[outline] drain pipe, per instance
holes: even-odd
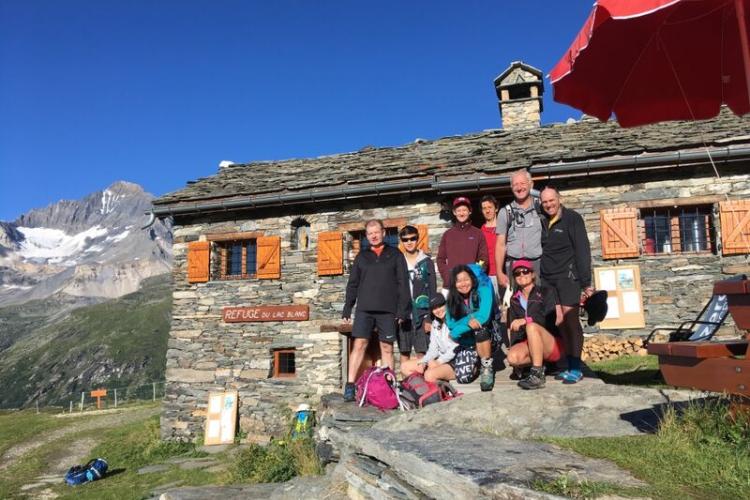
[[[504,187],[509,186],[510,174],[455,180],[438,180],[437,175],[430,179],[389,182],[339,188],[267,195],[247,196],[225,200],[209,201],[169,205],[155,205],[151,211],[146,213],[151,217],[161,217],[216,211],[221,211],[337,201],[372,195],[388,195],[422,193],[448,194],[473,189],[477,190]],[[609,174],[627,171],[647,170],[677,167],[688,164],[698,164],[706,162],[712,157],[714,161],[733,161],[750,160],[750,146],[733,147],[729,146],[708,151],[704,150],[660,154],[636,155],[628,157],[560,163],[533,166],[528,169],[532,175],[552,177],[574,174],[585,176]],[[149,220],[148,227],[153,221]]]

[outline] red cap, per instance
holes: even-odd
[[[452,206],[455,208],[462,205],[467,206],[470,210],[471,208],[471,203],[468,197],[458,197],[454,199]]]
[[[514,261],[511,267],[511,271],[514,271],[519,268],[525,268],[533,271],[533,266],[531,262],[527,260],[523,259],[518,260]]]

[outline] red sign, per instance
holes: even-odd
[[[228,323],[241,322],[257,322],[280,321],[307,321],[309,318],[309,305],[291,305],[289,306],[269,306],[247,307],[224,307],[222,313],[223,321]]]

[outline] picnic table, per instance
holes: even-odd
[[[647,347],[648,352],[658,356],[660,369],[665,381],[669,385],[728,394],[732,397],[735,408],[750,412],[750,279],[742,280],[725,280],[716,282],[714,286],[714,294],[726,294],[728,301],[729,312],[738,328],[746,331],[745,340],[650,343]]]

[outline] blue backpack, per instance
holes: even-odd
[[[101,458],[97,458],[90,461],[85,465],[77,465],[70,468],[65,477],[66,483],[70,485],[77,485],[100,479],[106,474],[108,467],[107,461]]]

